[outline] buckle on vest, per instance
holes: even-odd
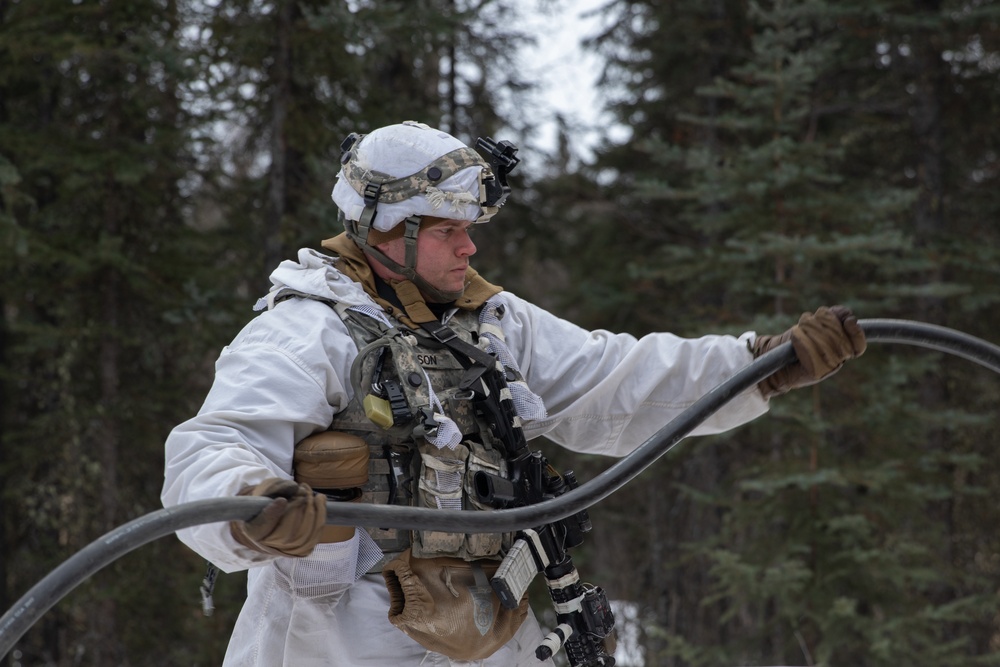
[[[429,323],[424,325],[425,330],[429,332],[434,339],[443,344],[456,338],[457,337],[457,333],[446,325],[439,323],[431,324]]]

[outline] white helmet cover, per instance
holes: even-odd
[[[483,180],[494,177],[491,168],[476,152],[451,135],[421,123],[408,121],[377,129],[357,140],[344,156],[343,165],[332,193],[332,199],[349,222],[361,220],[366,208],[365,189],[369,184],[383,186],[377,198],[375,215],[369,223],[371,228],[385,233],[411,216],[428,216],[484,222],[496,213],[497,207],[486,207]],[[440,166],[435,173],[432,163]]]

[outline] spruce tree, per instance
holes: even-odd
[[[977,186],[994,178],[992,151],[969,137],[996,131],[976,110],[991,107],[997,93],[979,86],[996,75],[989,65],[995,25],[989,5],[801,2],[671,3],[610,2],[609,31],[596,42],[611,59],[606,79],[632,140],[603,148],[593,169],[593,185],[606,184],[607,205],[568,205],[571,215],[589,211],[585,222],[563,237],[580,263],[583,290],[566,292],[580,311],[617,317],[636,334],[661,328],[691,335],[717,330],[780,332],[805,311],[825,303],[846,302],[862,317],[922,318],[979,334],[995,319],[987,307],[996,293],[982,273],[994,233],[967,213],[967,202],[992,202],[997,189]],[[990,659],[988,620],[995,611],[987,577],[993,572],[973,555],[992,552],[992,537],[974,529],[973,520],[996,520],[981,496],[993,481],[982,434],[996,390],[980,369],[924,352],[874,347],[825,384],[774,399],[771,414],[733,434],[685,443],[652,470],[647,487],[630,489],[601,509],[615,518],[628,552],[653,556],[618,586],[646,612],[646,657],[658,664],[769,664],[782,661],[824,664],[961,664]],[[596,254],[574,246],[600,237]]]
[[[32,3],[4,3],[0,31],[0,148],[4,177],[4,216],[5,332],[3,451],[6,599],[16,598],[68,556],[111,528],[159,506],[163,436],[188,408],[178,397],[203,384],[202,350],[191,350],[201,328],[189,309],[198,295],[199,270],[211,268],[183,214],[182,186],[195,161],[187,136],[188,116],[177,92],[192,76],[175,39],[181,20],[175,3]],[[17,648],[25,663],[125,664],[147,654],[150,640],[177,632],[177,625],[148,612],[153,599],[175,607],[187,589],[160,585],[173,577],[165,563],[175,562],[176,548],[163,544],[121,562],[79,590],[45,617]]]

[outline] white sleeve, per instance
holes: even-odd
[[[256,317],[218,357],[214,382],[198,415],[174,428],[165,442],[165,478],[161,498],[165,507],[187,502],[235,495],[242,488],[270,477],[291,478],[294,445],[305,437],[328,427],[335,412],[346,406],[350,393],[345,384],[356,348],[342,321],[329,305],[313,300],[291,299]],[[231,572],[274,559],[239,545],[231,536],[226,522],[197,526],[177,532],[182,541],[224,571]]]
[[[502,322],[508,345],[520,365],[528,386],[543,399],[549,417],[525,425],[526,438],[544,435],[571,450],[616,456],[627,454],[712,389],[754,360],[747,344],[756,335],[749,331],[741,336],[712,335],[688,340],[669,333],[653,333],[640,338],[601,330],[587,331],[509,293],[501,293],[508,306]],[[695,429],[692,436],[726,431],[766,413],[768,404],[756,386],[739,395]]]

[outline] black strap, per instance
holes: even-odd
[[[484,367],[488,370],[495,369],[497,359],[480,348],[465,341],[453,330],[444,323],[436,321],[432,322],[421,323],[420,326],[436,340],[444,345],[457,354],[459,359],[463,357]],[[472,364],[471,363],[465,367],[467,368]]]

